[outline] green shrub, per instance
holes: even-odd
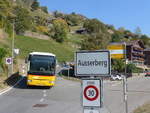
[[[147,103],[146,103],[143,105],[134,110],[133,113],[150,113],[150,102],[149,102]]]
[[[116,73],[116,71],[120,73],[123,73],[125,70],[125,64],[123,60],[121,59],[112,59],[112,71],[115,71]]]
[[[141,68],[136,67],[134,64],[128,64],[127,67],[127,73],[142,73],[143,71],[143,69]]]
[[[67,37],[68,31],[69,33],[69,28],[65,20],[61,19],[57,19],[53,20],[53,26],[54,36],[53,37],[56,41],[62,43],[60,42],[64,42],[64,41]]]
[[[5,69],[4,62],[4,58],[7,54],[7,53],[6,49],[2,48],[0,48],[0,73],[2,73]]]
[[[3,58],[6,56],[7,52],[4,48],[0,48],[0,64],[4,63],[3,62]]]

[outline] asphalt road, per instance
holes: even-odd
[[[132,78],[128,79],[128,113],[132,113],[132,111],[138,107],[146,102],[150,101],[150,77],[135,77],[137,78]],[[119,83],[114,83],[116,84],[110,83],[108,83],[104,85],[104,107],[111,113],[126,113],[125,110],[125,103],[123,99],[124,98],[123,93],[123,86],[121,82]]]
[[[65,80],[59,77],[57,77],[56,86],[50,89],[38,87],[27,88],[25,84],[25,79],[12,89],[4,94],[0,95],[0,113],[84,113],[82,112],[81,101],[81,89],[80,82],[71,81]],[[124,104],[123,99],[122,86],[121,82],[116,82],[104,81],[104,106],[102,110],[101,109],[101,113],[125,113],[124,110]],[[141,77],[139,78],[133,78],[129,80],[128,81],[129,91],[128,95],[129,99],[128,104],[129,110],[130,112],[138,106],[141,105],[149,100],[150,100],[150,78]]]
[[[25,78],[23,81],[10,91],[5,94],[0,96],[0,113],[81,113],[80,96],[80,83],[76,82],[68,81],[58,77],[56,82],[56,86],[50,89],[38,87],[35,87],[27,88],[25,84]]]

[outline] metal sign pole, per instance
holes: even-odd
[[[9,76],[10,72],[9,65],[7,65],[7,79]]]
[[[126,60],[127,62],[126,49],[126,43],[124,43],[125,49],[125,70],[124,83],[124,97],[125,105],[125,109],[126,113],[128,113],[128,102],[127,89],[127,67]]]
[[[101,103],[100,101],[101,105],[102,106],[100,106],[102,109],[104,100],[103,97],[104,97],[103,94],[103,77],[100,78],[101,84],[101,91],[100,89],[101,93]]]

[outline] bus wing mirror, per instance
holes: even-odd
[[[25,63],[28,63],[28,57],[25,58]]]

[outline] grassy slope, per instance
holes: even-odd
[[[144,104],[144,105],[140,107],[133,111],[135,112],[132,113],[150,113],[150,102],[146,104]]]
[[[58,59],[58,61],[68,61],[73,60],[74,52],[77,50],[70,45],[67,44],[69,43],[62,43],[64,44],[57,43],[53,40],[44,40],[33,38],[21,36],[16,36],[15,41],[15,48],[19,48],[20,49],[20,53],[19,57],[23,58],[27,56],[28,54],[29,53],[35,51],[46,52],[50,52],[56,54],[56,55]]]
[[[4,82],[6,80],[6,76],[0,76],[0,90],[7,87],[6,83],[5,85]]]
[[[56,54],[57,57],[59,62],[65,61],[69,61],[73,60],[74,56],[74,52],[79,48],[81,42],[84,37],[83,35],[75,34],[68,34],[68,39],[63,43],[58,43],[51,39],[49,40],[43,40],[35,38],[28,37],[22,36],[16,36],[15,39],[15,48],[19,48],[20,49],[20,53],[18,57],[23,58],[25,58],[28,54],[29,53],[34,51],[49,52]],[[8,56],[11,56],[11,42],[12,38],[3,38],[5,39],[0,39],[0,47],[7,48],[7,49],[9,52]]]

